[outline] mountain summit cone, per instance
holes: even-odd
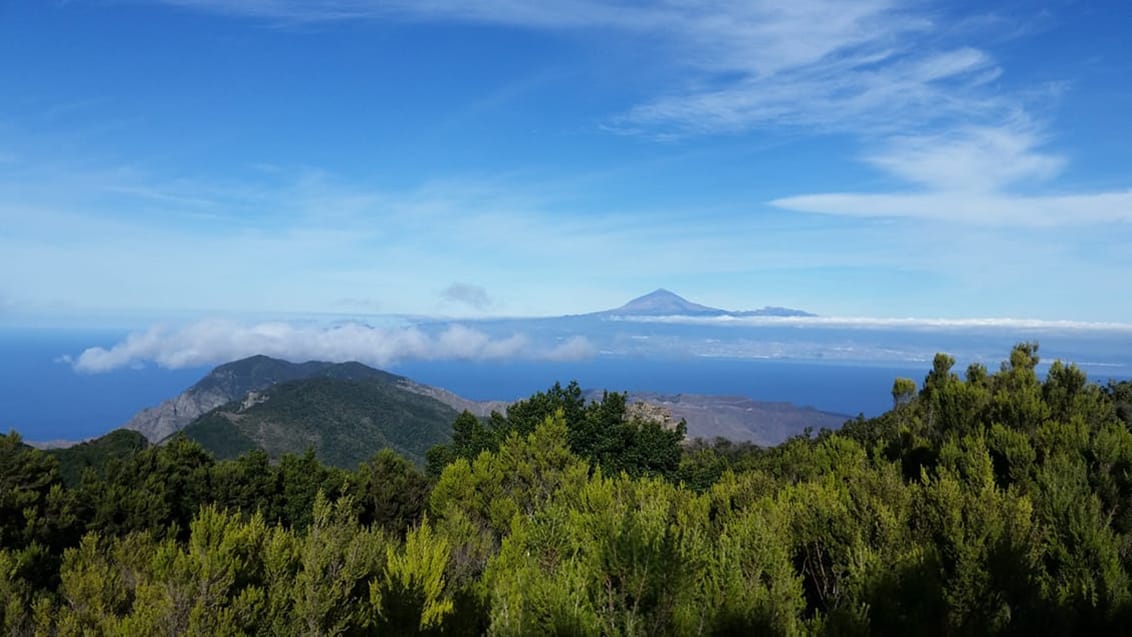
[[[723,310],[694,303],[668,290],[661,288],[632,300],[620,307],[610,311],[610,314],[629,315],[722,315],[727,313]]]
[[[596,313],[599,316],[659,316],[738,317],[761,316],[793,317],[816,316],[813,314],[802,310],[773,306],[766,306],[758,310],[735,311],[716,308],[694,303],[666,289],[661,288],[630,301],[619,308]]]

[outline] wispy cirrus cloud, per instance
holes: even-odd
[[[905,181],[932,189],[982,192],[1021,182],[1045,181],[1059,174],[1066,164],[1064,158],[1038,150],[1044,141],[1036,126],[1024,120],[992,126],[960,126],[944,132],[929,134],[896,136],[887,141],[884,147],[866,157],[866,161]]]
[[[662,138],[743,133],[760,130],[849,134],[873,149],[862,160],[911,187],[881,192],[804,193],[771,201],[772,205],[792,211],[859,217],[929,218],[988,225],[1059,226],[1132,220],[1132,196],[1126,191],[1073,191],[1045,186],[1062,174],[1067,159],[1047,150],[1047,127],[1026,114],[1034,99],[1049,99],[1051,93],[1033,89],[1010,92],[998,80],[1006,72],[991,52],[975,43],[981,30],[1002,30],[1002,37],[1018,37],[1020,20],[980,19],[957,28],[955,20],[941,18],[938,5],[879,0],[846,3],[833,0],[765,0],[688,3],[675,0],[647,3],[554,0],[536,3],[490,0],[483,2],[380,2],[376,0],[163,0],[178,6],[287,23],[377,19],[446,20],[574,32],[611,31],[625,34],[652,49],[669,82],[605,122],[607,130]]]
[[[770,203],[784,209],[844,216],[931,219],[982,225],[1047,227],[1132,222],[1132,191],[1073,192],[1041,191],[1041,187],[1059,175],[1067,163],[1063,157],[1041,150],[1043,139],[1039,128],[1022,118],[996,126],[966,126],[940,133],[894,137],[865,160],[881,170],[915,187],[906,191],[874,193],[818,193],[781,198]]]
[[[78,372],[97,373],[133,366],[152,364],[167,368],[181,368],[216,364],[259,354],[295,361],[318,360],[335,362],[356,361],[383,367],[404,360],[501,360],[506,359],[575,360],[592,356],[594,351],[584,337],[574,337],[559,343],[537,343],[519,333],[502,338],[495,338],[481,331],[459,324],[452,324],[437,332],[429,332],[415,326],[379,327],[351,323],[327,327],[276,322],[245,324],[224,320],[205,320],[177,328],[155,327],[132,334],[110,348],[96,347],[88,348],[75,357],[66,359]]]
[[[581,0],[551,0],[531,3],[508,0],[467,1],[299,0],[158,0],[176,6],[283,23],[389,19],[419,20],[450,20],[544,30],[621,32],[653,50],[658,64],[668,69],[671,79],[664,94],[647,99],[610,121],[611,129],[654,135],[678,135],[743,131],[756,127],[788,125],[837,131],[884,130],[1000,111],[1005,104],[978,89],[1001,72],[989,54],[974,47],[947,42],[925,8],[891,0],[864,0],[848,3],[831,0],[752,0],[748,2],[683,2],[676,0],[647,3]]]

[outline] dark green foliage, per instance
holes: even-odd
[[[104,531],[117,535],[137,531],[148,531],[163,535],[167,532],[187,533],[189,523],[201,505],[208,501],[210,493],[210,473],[214,463],[213,457],[199,445],[183,437],[177,437],[164,445],[150,448],[123,459],[112,458],[98,471],[87,469],[77,490],[79,502],[85,509],[90,529]]]
[[[289,526],[300,530],[308,527],[312,520],[313,505],[320,494],[336,498],[343,493],[347,486],[347,478],[344,471],[322,465],[311,447],[302,455],[287,454],[283,456],[276,472],[276,498],[278,509],[279,520]]]
[[[426,507],[428,491],[428,482],[419,470],[403,458],[390,450],[382,450],[358,469],[352,491],[354,500],[360,508],[359,519],[364,525],[375,525],[399,537],[419,520]]]
[[[272,466],[266,453],[261,450],[252,450],[232,460],[220,461],[214,465],[210,474],[211,492],[210,501],[223,509],[243,511],[248,514],[260,513],[269,521],[288,522],[284,517],[278,492],[279,484],[277,467]]]
[[[230,414],[222,411],[212,411],[200,417],[190,424],[182,433],[210,451],[218,459],[234,459],[245,453],[259,449],[255,440],[247,435],[234,423]]]
[[[101,437],[66,448],[49,450],[45,452],[58,459],[62,479],[68,487],[78,486],[85,468],[97,468],[115,459],[122,460],[148,447],[148,442],[143,435],[135,431],[123,429],[117,429]]]
[[[628,412],[625,394],[604,392],[601,399],[587,403],[577,382],[573,381],[564,388],[558,382],[550,388],[509,406],[506,416],[494,412],[485,424],[466,411],[455,421],[452,444],[437,447],[429,451],[428,472],[435,477],[448,464],[459,458],[473,461],[482,451],[494,451],[511,434],[528,435],[546,419],[561,413],[566,424],[571,451],[607,471],[614,473],[623,471],[633,476],[658,475],[675,480],[681,459],[686,426],[683,422],[670,425],[641,419]]]
[[[275,384],[310,378],[327,378],[345,380],[367,380],[394,383],[404,378],[354,362],[336,363],[313,361],[302,363],[294,363],[261,355],[257,355],[219,366],[193,387],[190,391],[216,391],[228,396],[244,396],[250,391],[268,387]]]
[[[458,416],[453,424],[452,441],[449,445],[437,445],[429,449],[426,454],[427,471],[430,476],[438,477],[445,466],[457,458],[473,459],[482,452],[495,449],[498,445],[498,436],[507,429],[506,425],[489,429],[482,420],[465,410]]]
[[[1105,390],[1114,406],[1117,415],[1126,426],[1132,428],[1132,381],[1124,381],[1120,382],[1110,381],[1105,388]]]
[[[59,559],[64,547],[77,540],[79,522],[73,494],[64,490],[56,459],[47,454],[23,444],[19,435],[14,431],[6,435],[0,435],[0,551],[9,551],[6,566],[4,556],[0,554],[0,580],[11,578],[22,582],[23,594],[29,594],[31,589],[52,587],[56,584]],[[0,606],[6,601],[0,597]]]
[[[685,443],[677,474],[680,482],[688,487],[697,491],[706,490],[721,479],[725,472],[730,471],[736,473],[746,471],[753,467],[765,450],[749,442],[737,443],[724,438],[718,438],[709,442],[699,438]]]
[[[51,522],[48,513],[61,491],[61,478],[57,460],[49,455],[23,444],[19,434],[14,431],[0,438],[0,547],[22,548],[40,540],[48,533]]]
[[[571,381],[565,388],[557,382],[545,392],[539,392],[527,399],[517,402],[507,408],[507,431],[503,431],[500,440],[512,431],[525,435],[530,433],[548,417],[561,410],[568,425],[579,423],[585,418],[586,412],[585,400],[577,381]]]

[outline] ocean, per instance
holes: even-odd
[[[417,360],[386,366],[386,370],[478,400],[516,400],[556,383],[577,380],[584,389],[740,395],[758,400],[787,402],[851,416],[873,416],[884,412],[891,404],[890,391],[894,377],[909,377],[920,383],[930,367],[929,360],[804,360],[677,355],[649,356],[605,353],[580,361],[518,360],[513,361]],[[169,370],[150,364],[96,374],[77,373],[65,359],[93,346],[110,347],[127,334],[120,330],[0,329],[0,430],[16,429],[27,440],[81,439],[100,435],[125,423],[137,411],[180,393],[208,372],[212,365]],[[1132,377],[1128,366],[1084,365],[1091,378],[1102,381]],[[1009,346],[995,341],[993,349],[1000,359],[1008,355]],[[952,334],[947,342],[953,351],[962,349],[958,337]],[[872,340],[897,342],[903,337],[894,334],[889,338],[873,334]],[[968,362],[960,358],[957,370],[961,372]]]

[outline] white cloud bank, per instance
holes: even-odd
[[[84,350],[77,358],[68,359],[77,372],[96,373],[151,363],[166,368],[179,368],[217,364],[259,354],[295,361],[318,360],[335,362],[356,361],[381,367],[403,360],[439,360],[452,359],[475,360],[529,359],[546,360],[575,360],[592,356],[595,350],[584,337],[576,336],[552,345],[536,344],[520,333],[499,340],[480,331],[456,323],[437,333],[431,334],[417,327],[374,327],[353,323],[328,327],[295,325],[279,322],[246,325],[224,320],[205,320],[180,328],[153,327],[146,331],[134,333],[110,348],[95,347]]]

